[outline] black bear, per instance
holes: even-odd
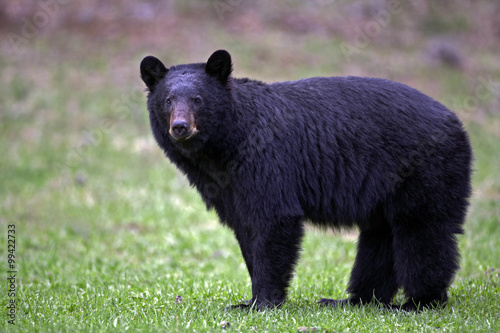
[[[218,50],[211,55],[207,62],[166,67],[157,58],[150,56],[143,59],[140,66],[141,76],[149,91],[147,103],[152,131],[157,142],[167,156],[184,174],[201,195],[209,210],[214,207],[222,223],[234,230],[252,282],[252,300],[233,307],[253,306],[259,309],[283,304],[298,256],[306,220],[320,227],[357,227],[359,231],[358,250],[348,288],[349,298],[344,300],[320,299],[322,305],[363,304],[375,301],[390,307],[392,298],[401,286],[408,298],[402,309],[411,310],[443,304],[448,300],[447,291],[459,266],[459,254],[456,235],[461,233],[471,191],[471,149],[468,137],[456,115],[438,102],[408,86],[384,79],[356,77],[320,77],[268,84],[247,78],[233,78],[231,56],[226,50]]]

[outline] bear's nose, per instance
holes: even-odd
[[[183,139],[189,136],[189,127],[188,123],[184,120],[176,120],[172,123],[171,128],[171,133],[174,139],[179,140],[179,139]]]

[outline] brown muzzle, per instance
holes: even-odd
[[[172,137],[177,141],[181,141],[189,139],[197,133],[197,131],[192,110],[190,110],[189,106],[181,102],[182,103],[178,103],[174,106],[170,116],[170,128],[169,132]]]

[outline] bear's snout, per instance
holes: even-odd
[[[170,128],[169,133],[175,140],[180,141],[186,140],[190,138],[198,132],[194,123],[194,118],[192,112],[189,112],[189,110],[184,108],[175,108],[171,114],[170,121]]]
[[[183,120],[177,120],[172,123],[171,128],[171,135],[176,139],[183,139],[189,136],[189,126],[187,122]]]

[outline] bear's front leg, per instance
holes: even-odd
[[[233,229],[236,238],[240,246],[241,252],[248,270],[249,275],[252,281],[253,271],[253,254],[252,250],[254,237],[253,236],[252,230],[246,227],[242,223],[238,223]],[[235,305],[231,305],[226,308],[226,312],[228,310],[248,308],[253,304],[252,300],[247,300],[242,303]]]
[[[293,275],[294,267],[299,257],[300,245],[303,234],[303,227],[301,218],[291,217],[270,221],[261,224],[257,223],[254,225],[251,246],[252,270],[251,274],[252,284],[252,298],[250,306],[254,305],[257,310],[262,310],[266,308],[278,306],[284,303],[287,293],[287,289]]]

